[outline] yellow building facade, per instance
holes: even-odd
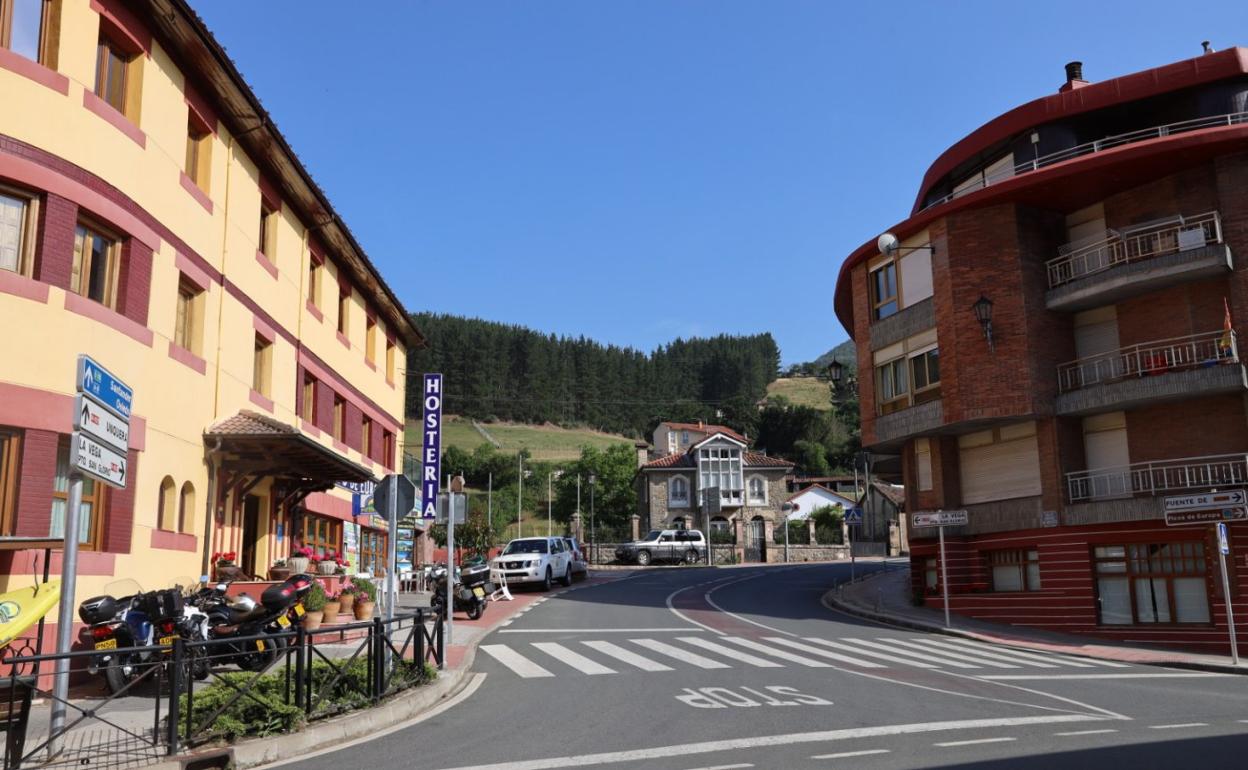
[[[221,48],[183,0],[0,0],[0,324],[0,537],[48,538],[60,535],[66,502],[76,358],[85,352],[135,389],[126,489],[87,483],[77,598],[98,594],[117,577],[134,577],[148,589],[210,571],[214,553],[233,551],[242,572],[264,578],[273,562],[306,543],[319,551],[341,549],[352,502],[340,482],[364,482],[398,469],[402,451],[406,349],[423,344],[403,308],[296,157]],[[44,570],[42,549],[0,550],[0,591],[27,584]],[[365,530],[360,540],[374,551],[385,535]],[[53,551],[50,572],[59,573],[59,555]]]

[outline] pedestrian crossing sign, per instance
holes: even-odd
[[[854,506],[846,511],[844,517],[845,524],[852,525],[862,525],[863,512],[862,507]]]

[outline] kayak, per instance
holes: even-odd
[[[60,580],[45,583],[0,594],[0,649],[4,648],[13,640],[39,621],[60,599]]]

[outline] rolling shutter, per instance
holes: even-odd
[[[961,482],[963,503],[968,504],[1040,495],[1041,489],[1038,448],[1034,424],[1030,422],[959,436]]]

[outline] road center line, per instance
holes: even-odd
[[[720,765],[691,769],[694,770],[737,770],[754,767],[754,765],[749,763],[740,763],[742,764]]]
[[[961,741],[939,742],[932,745],[939,747],[956,747],[972,745],[1008,742],[1016,741],[1018,739],[1011,737],[997,737],[993,738],[987,738]]]
[[[811,756],[811,759],[839,759],[890,753],[889,749],[872,749],[868,750],[864,750],[818,755]]]
[[[1197,722],[1195,723],[1185,723],[1161,725],[1148,725],[1149,729],[1178,729],[1200,727],[1207,727],[1209,723]]]
[[[1095,729],[1091,730],[1060,732],[1054,733],[1055,736],[1062,737],[1068,737],[1114,733],[1118,731],[1115,729]]]
[[[1080,722],[1102,722],[1104,717],[1081,714],[1007,718],[993,718],[879,726],[719,740],[650,748],[479,765],[462,766],[446,770],[548,770],[651,760],[663,758],[737,750],[933,732]]]

